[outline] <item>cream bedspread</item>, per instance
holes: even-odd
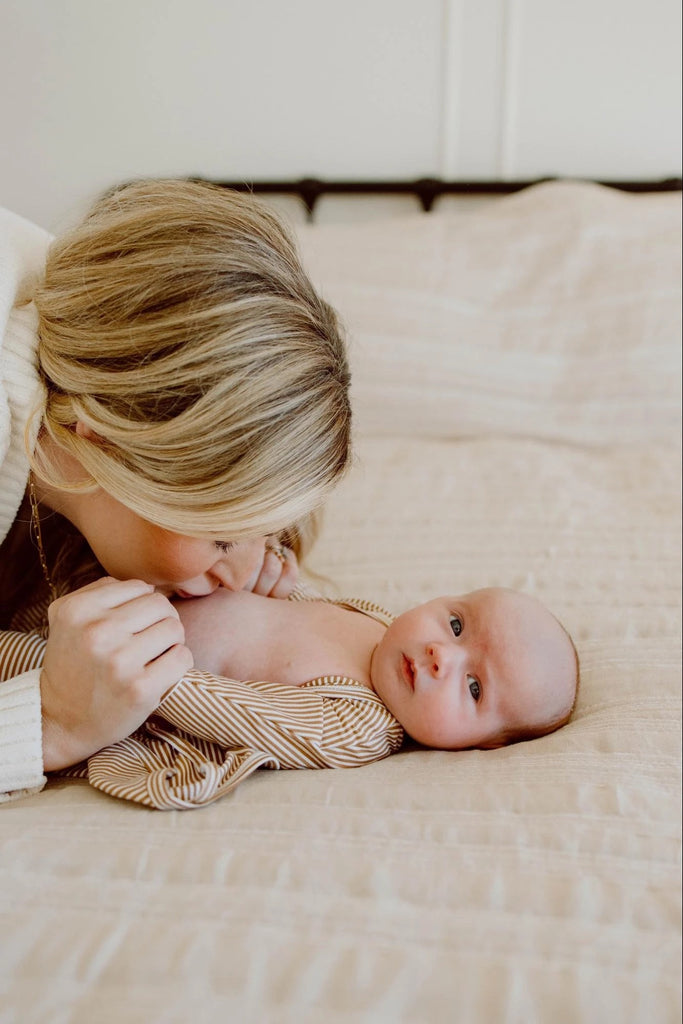
[[[223,801],[194,812],[155,812],[109,798],[78,781],[54,779],[43,793],[0,809],[0,1023],[48,1024],[357,1021],[380,1022],[678,1022],[681,1008],[681,839],[680,196],[627,196],[576,182],[537,186],[474,212],[438,213],[364,225],[302,227],[299,232],[310,272],[342,314],[351,338],[357,430],[357,461],[330,508],[312,567],[332,578],[337,594],[370,597],[396,612],[428,596],[494,584],[522,587],[548,603],[574,635],[582,660],[582,684],[575,720],[555,735],[494,752],[444,753],[411,749],[362,769],[259,773]]]

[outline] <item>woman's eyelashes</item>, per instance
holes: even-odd
[[[235,542],[229,541],[215,541],[214,544],[217,549],[223,554],[227,554],[236,546]]]
[[[467,677],[468,689],[475,703],[479,701],[481,697],[481,685],[473,676],[469,675]]]
[[[459,637],[462,633],[463,629],[463,624],[461,618],[457,615],[451,615],[449,618],[449,624],[453,633],[455,637]]]

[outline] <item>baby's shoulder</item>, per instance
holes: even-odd
[[[393,621],[395,616],[381,606],[371,600],[359,598],[344,598],[333,601],[333,603],[343,608],[361,613],[388,627]]]

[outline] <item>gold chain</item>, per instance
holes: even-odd
[[[44,577],[50,592],[50,602],[55,601],[58,595],[49,573],[42,538],[38,501],[35,490],[34,482],[32,472],[29,475],[29,498],[31,509],[31,517],[34,534],[38,549],[42,569]]]

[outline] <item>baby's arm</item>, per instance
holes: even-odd
[[[191,599],[178,599],[173,602],[185,631],[185,643],[193,655],[195,668],[214,675],[236,678],[231,666],[231,655],[234,645],[234,637],[243,632],[244,624],[240,624],[238,602],[232,599],[239,597],[238,593],[219,588],[212,595]]]
[[[267,636],[268,610],[277,601],[244,591],[235,592],[220,588],[210,595],[192,599],[179,599],[173,602],[185,631],[185,644],[193,654],[195,669],[228,678],[241,679],[255,678],[254,668],[259,660],[259,650]]]

